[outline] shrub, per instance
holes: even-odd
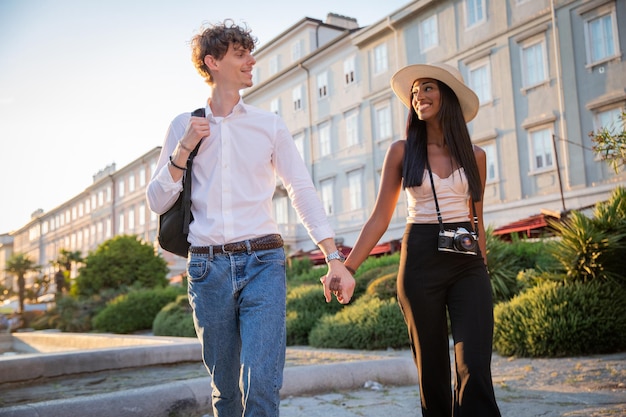
[[[571,281],[610,280],[626,284],[624,271],[626,267],[626,259],[623,255],[626,251],[626,192],[624,188],[618,187],[607,202],[597,203],[594,210],[594,218],[589,218],[580,212],[572,211],[568,219],[560,223],[550,222],[558,232],[560,237],[551,254],[558,260],[566,274],[566,279]]]
[[[181,287],[168,286],[164,288],[146,289],[134,291],[120,296],[108,303],[106,307],[95,316],[92,321],[92,328],[98,331],[103,332],[123,333],[123,334],[141,330],[151,329],[155,317],[161,309],[184,291]]]
[[[501,239],[489,228],[486,232],[486,238],[488,269],[490,275],[494,301],[496,303],[507,301],[531,284],[531,281],[521,282],[519,278],[520,273],[527,270],[549,271],[554,269],[557,263],[550,255],[548,249],[554,243],[548,240],[536,240],[520,239],[517,235],[513,234],[510,242]]]
[[[309,333],[321,317],[328,314],[333,314],[342,309],[343,305],[334,300],[330,303],[325,302],[323,289],[320,283],[317,285],[304,285],[289,290],[287,297],[287,345],[306,345],[308,342]]]
[[[105,307],[108,301],[119,294],[111,290],[101,292],[99,295],[88,298],[78,298],[70,296],[63,296],[57,299],[55,307],[49,311],[37,321],[37,329],[55,329],[67,332],[88,332],[92,330],[92,318]]]
[[[160,255],[156,254],[152,244],[141,240],[136,236],[120,235],[104,242],[94,251],[87,256],[84,261],[84,266],[79,269],[79,274],[74,281],[70,293],[77,296],[90,296],[98,293],[104,289],[118,289],[122,287],[132,287],[154,288],[167,285],[167,263]]]
[[[366,291],[366,295],[375,296],[381,299],[397,298],[397,271],[382,276],[372,281],[367,287]]]
[[[153,322],[152,329],[154,335],[161,336],[190,337],[196,337],[196,334],[193,320],[192,309],[189,303],[187,295],[179,295],[176,300],[166,305],[156,316]]]
[[[398,263],[393,263],[389,264],[380,264],[369,267],[369,265],[365,268],[360,268],[355,277],[356,284],[353,296],[353,300],[355,301],[367,292],[369,285],[381,277],[391,274],[397,275],[399,267]]]
[[[490,277],[494,304],[511,298],[517,293],[518,289],[516,278],[519,268],[515,258],[510,255],[511,243],[505,241],[500,239],[491,233],[491,228],[486,231],[486,245],[487,249],[486,253],[488,269]]]
[[[400,309],[395,299],[382,300],[376,297],[363,296],[356,303],[333,316],[324,316],[312,330],[309,337],[309,344],[314,347],[357,349],[371,349],[404,348],[409,345],[406,326]]]
[[[286,276],[287,274],[287,283],[289,288],[294,288],[298,286],[309,285],[320,285],[320,278],[326,274],[327,270],[326,265],[315,266],[307,257],[302,259],[295,259],[291,260],[291,264],[287,269]]]
[[[514,355],[528,357],[546,356],[550,357],[613,352],[626,348],[626,290],[611,283],[596,281],[586,283],[578,282],[561,282],[547,281],[518,295],[508,302],[495,306],[494,347],[497,352],[505,356]]]

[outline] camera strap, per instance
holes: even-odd
[[[445,231],[444,230],[442,218],[435,189],[434,180],[433,181],[432,171],[429,164],[428,158],[426,162],[427,166],[430,180],[437,214],[437,216],[441,232]],[[477,238],[479,234],[478,227],[478,218],[476,212],[475,203],[473,199],[471,199],[472,203],[473,217],[473,226],[474,230],[473,230]]]

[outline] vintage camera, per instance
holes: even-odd
[[[476,234],[473,232],[469,232],[466,228],[460,227],[455,230],[443,230],[439,232],[438,247],[438,251],[443,251],[461,253],[471,255],[477,255],[478,242]]]

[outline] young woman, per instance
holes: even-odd
[[[485,263],[485,242],[482,199],[485,184],[486,158],[483,149],[472,145],[466,124],[476,116],[479,104],[476,94],[465,85],[459,71],[447,65],[412,65],[399,70],[391,79],[392,90],[409,109],[405,140],[394,142],[390,147],[384,161],[380,190],[375,206],[344,265],[354,272],[366,258],[388,227],[402,188],[406,192],[408,205],[407,225],[403,239],[397,285],[398,298],[407,326],[415,362],[418,370],[423,417],[485,417],[500,416],[492,385],[491,364],[493,325],[493,308],[491,286]],[[454,389],[452,394],[449,337],[450,331],[454,342],[455,374]],[[452,328],[448,328],[447,314]]]

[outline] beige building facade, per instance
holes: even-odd
[[[469,127],[473,142],[486,150],[488,167],[484,206],[486,224],[496,227],[546,211],[554,213],[585,209],[606,198],[617,185],[626,185],[625,171],[616,174],[594,155],[589,133],[603,126],[617,125],[626,105],[626,66],[622,50],[626,42],[626,2],[622,0],[420,0],[412,2],[362,29],[355,19],[330,13],[324,21],[305,17],[255,52],[254,86],[243,92],[245,102],[280,114],[289,128],[312,177],[340,243],[351,247],[374,205],[386,150],[393,141],[404,139],[407,110],[393,94],[388,82],[395,71],[408,64],[443,62],[456,66],[480,98],[479,114]],[[150,243],[156,241],[157,217],[148,211],[144,193],[160,150],[156,147],[121,169],[110,167],[95,176],[92,186],[55,209],[36,213],[28,224],[11,234],[14,252],[26,253],[44,267],[44,275],[54,272],[48,262],[57,258],[60,248],[86,253],[117,234],[136,234]],[[278,183],[273,203],[276,217],[290,253],[313,250],[314,246],[289,203],[285,190]],[[380,243],[402,238],[406,215],[406,201],[402,194],[390,226]],[[173,276],[184,272],[184,260],[164,252]]]

